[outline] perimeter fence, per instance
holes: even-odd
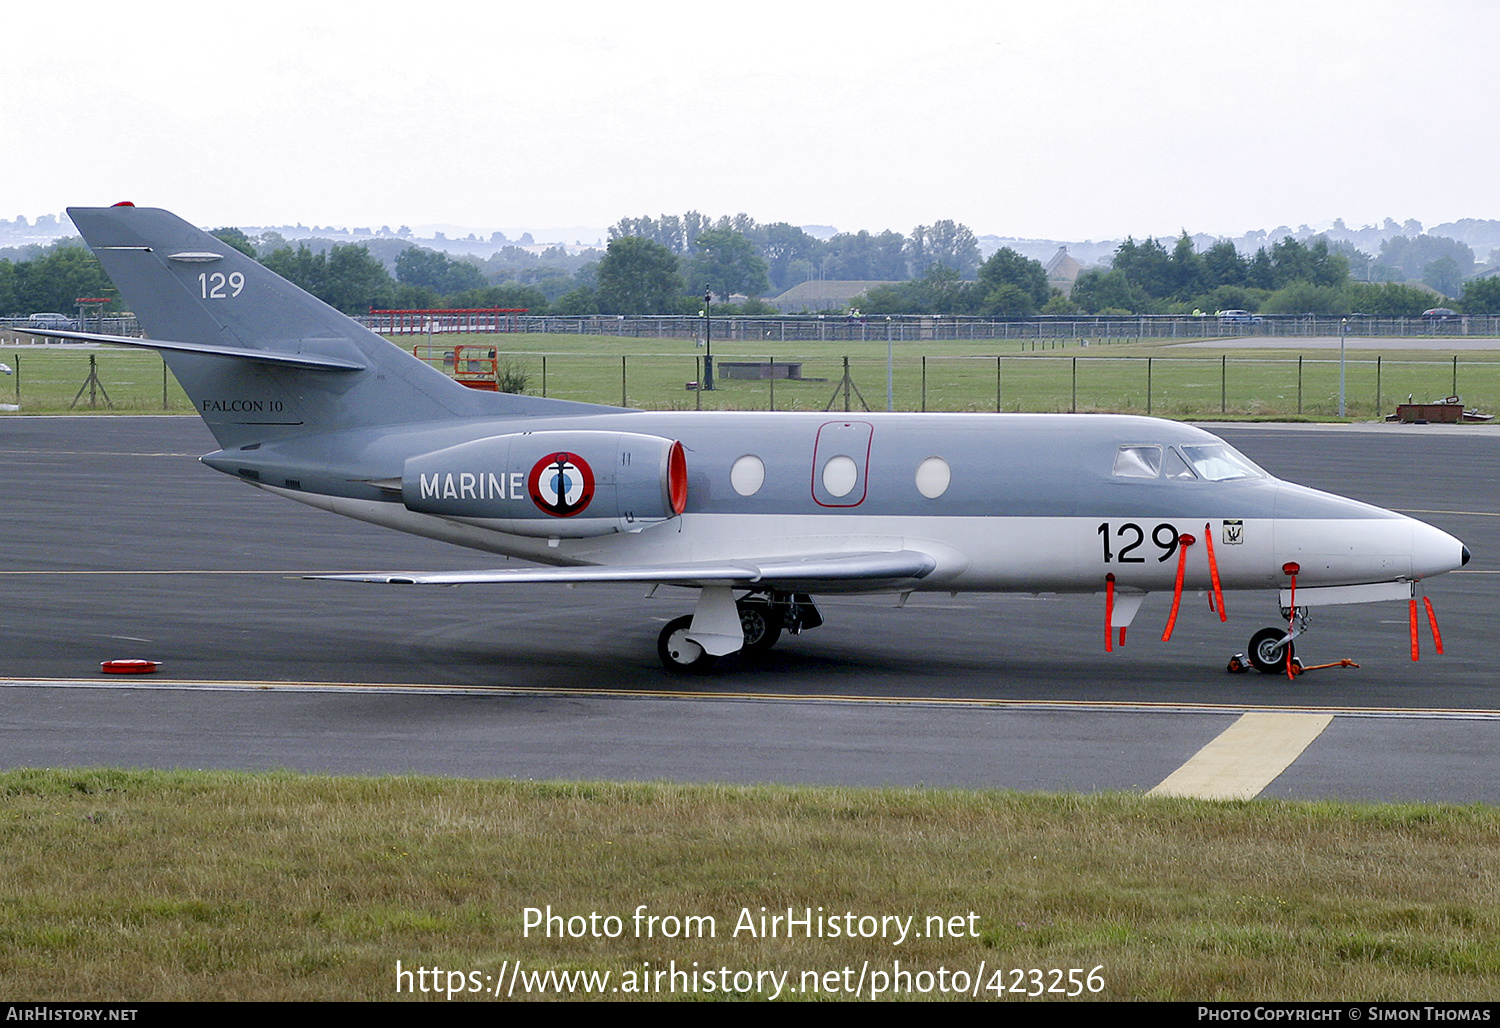
[[[652,409],[981,411],[1028,412],[1129,412],[1176,418],[1338,416],[1341,385],[1347,417],[1366,420],[1384,416],[1409,399],[1424,402],[1459,394],[1468,406],[1500,413],[1500,353],[1427,359],[1384,358],[1339,361],[1336,357],[1112,356],[1099,350],[979,356],[924,355],[843,357],[834,347],[822,354],[715,357],[714,389],[706,389],[704,354],[605,354],[508,351],[487,348],[499,377],[517,391],[540,396]],[[110,348],[79,348],[55,346],[0,351],[14,373],[0,378],[0,401],[11,400],[23,411],[107,410],[188,411],[192,406],[155,352]]]
[[[1500,315],[1446,316],[1439,318],[1300,315],[1248,316],[1244,319],[1224,319],[1214,315],[1076,316],[1043,316],[1027,318],[990,318],[928,315],[862,316],[829,314],[770,317],[713,317],[707,327],[712,339],[739,342],[762,341],[779,345],[787,342],[989,340],[1014,342],[1018,351],[1041,340],[1099,344],[1164,339],[1233,339],[1249,337],[1410,337],[1415,338],[1500,337]],[[703,339],[706,320],[700,316],[579,316],[511,315],[497,331],[628,338]],[[436,335],[450,330],[450,323],[435,317],[425,324],[405,324],[403,334],[427,330]],[[379,331],[386,322],[376,317],[359,319]],[[478,324],[460,331],[496,331]]]
[[[1123,412],[1178,418],[1245,417],[1334,417],[1339,414],[1341,386],[1346,417],[1369,420],[1393,412],[1396,403],[1462,396],[1468,406],[1500,411],[1500,353],[1492,360],[1453,358],[1426,360],[1390,359],[1352,360],[1291,358],[1057,356],[1039,353],[1022,356],[902,356],[889,361],[875,357],[736,357],[716,359],[713,391],[704,390],[705,357],[649,354],[602,357],[560,353],[497,353],[500,364],[533,395],[659,409],[978,411],[1023,412]]]
[[[1041,316],[1026,318],[994,318],[920,315],[862,316],[830,314],[712,318],[708,329],[714,340],[785,342],[821,341],[897,342],[990,340],[1015,343],[1017,352],[1033,349],[1026,343],[1042,341],[1101,344],[1170,339],[1191,340],[1316,337],[1443,339],[1472,337],[1500,339],[1500,314],[1403,317],[1300,315],[1248,316],[1250,320],[1221,318],[1215,315]],[[399,323],[399,334],[406,336],[482,333],[531,333],[628,338],[703,339],[706,320],[700,316],[563,316],[504,313],[504,318],[455,317],[453,312],[406,311]],[[87,320],[86,330],[129,336],[140,335],[140,326],[132,314]],[[393,323],[391,312],[355,318],[373,330],[390,334]],[[28,318],[0,318],[0,333],[7,337],[28,325]],[[76,319],[64,327],[80,327]]]

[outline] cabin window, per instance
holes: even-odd
[[[1119,446],[1114,463],[1113,473],[1116,477],[1137,478],[1155,478],[1160,475],[1162,463],[1162,448],[1155,444],[1148,445],[1128,444]]]
[[[859,475],[858,465],[850,456],[840,455],[832,458],[824,465],[822,476],[823,487],[832,497],[841,498],[848,495],[857,484]]]
[[[1183,455],[1199,478],[1210,481],[1222,481],[1265,477],[1265,472],[1225,442],[1197,445],[1185,445],[1180,448]]]
[[[934,456],[926,459],[918,466],[915,478],[916,485],[921,495],[930,499],[939,497],[946,491],[951,481],[951,468],[943,458]]]
[[[761,459],[754,455],[744,455],[736,460],[732,466],[730,474],[731,485],[739,495],[748,497],[758,492],[763,484],[765,477],[765,467]]]

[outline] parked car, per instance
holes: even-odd
[[[1217,311],[1217,316],[1221,324],[1254,324],[1263,322],[1263,318],[1258,315],[1254,315],[1247,311],[1235,309]]]
[[[1429,321],[1455,321],[1459,319],[1459,315],[1454,310],[1446,308],[1432,308],[1423,311],[1421,317]]]
[[[78,324],[76,320],[64,314],[52,312],[32,313],[27,320],[27,327],[31,328],[64,330],[77,328]]]

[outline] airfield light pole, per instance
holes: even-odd
[[[887,348],[888,352],[887,367],[887,411],[893,411],[893,354],[892,331],[892,318],[888,314],[886,318],[887,326]]]
[[[706,288],[704,297],[705,339],[706,352],[705,359],[703,389],[711,392],[714,388],[712,351],[711,346],[711,302],[712,296],[711,289]]]
[[[1346,412],[1345,393],[1346,382],[1345,375],[1345,346],[1348,329],[1348,318],[1342,318],[1340,328],[1340,379],[1339,402],[1339,416],[1344,417]]]

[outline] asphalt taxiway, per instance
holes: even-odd
[[[1224,673],[1227,658],[1276,615],[1270,594],[1230,596],[1228,625],[1195,604],[1181,616],[1171,644],[1157,642],[1166,604],[1147,601],[1123,651],[1103,653],[1100,605],[1090,597],[916,596],[901,610],[887,597],[824,600],[825,627],[782,642],[765,661],[686,681],[664,675],[653,652],[660,624],[691,609],[690,592],[664,589],[647,601],[638,586],[424,588],[302,581],[307,572],[492,567],[496,558],[373,528],[277,499],[196,464],[214,443],[196,418],[9,418],[0,420],[0,528],[5,596],[0,628],[0,766],[86,765],[303,769],[333,772],[414,772],[481,777],[658,779],[1148,790],[1254,710],[1332,717],[1259,795],[1478,801],[1500,800],[1500,684],[1488,646],[1500,628],[1494,605],[1500,562],[1500,430],[1476,426],[1210,426],[1278,476],[1409,512],[1465,540],[1475,560],[1429,585],[1448,652],[1435,656],[1424,625],[1422,660],[1412,663],[1403,604],[1320,609],[1298,652],[1307,663],[1350,657],[1362,666],[1285,678]],[[133,680],[99,675],[99,661],[122,656],[162,660],[161,672]]]

